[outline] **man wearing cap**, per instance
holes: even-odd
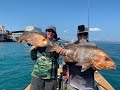
[[[57,74],[58,62],[57,60],[59,56],[59,54],[55,52],[45,52],[46,48],[47,47],[38,47],[32,46],[31,49],[31,59],[36,61],[36,63],[35,63],[31,76],[32,74],[32,78],[30,90],[56,90],[57,84]],[[55,26],[49,26],[46,30],[46,38],[47,38],[51,41],[60,45],[61,45],[61,43],[57,37],[56,28]]]
[[[69,76],[66,88],[65,90],[93,90],[95,88],[94,73],[95,69],[94,71],[92,68],[90,68],[83,72],[81,72],[81,68],[82,68],[81,66],[77,66],[77,63],[73,62],[72,62],[65,63],[68,65],[69,69]],[[87,45],[96,46],[96,44],[89,42],[88,37],[88,29],[83,25],[79,25],[77,31],[77,36],[78,40],[73,43],[76,44]]]

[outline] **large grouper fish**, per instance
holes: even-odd
[[[115,63],[106,52],[101,49],[97,47],[88,45],[74,44],[67,44],[69,45],[65,46],[63,50],[64,50],[64,62],[74,62],[78,63],[75,65],[82,66],[81,72],[85,71],[86,70],[90,67],[91,67],[96,70],[112,70],[116,69],[116,65]],[[52,42],[52,46],[50,46],[45,50],[48,52],[59,51],[62,47],[57,44],[53,43]]]
[[[116,69],[116,64],[114,62],[106,52],[99,48],[94,46],[86,45],[72,44],[68,44],[70,45],[65,46],[63,50],[64,50],[64,55],[63,53],[64,58],[64,62],[75,62],[78,64],[76,65],[82,66],[81,72],[82,70],[82,72],[86,70],[90,67],[94,68],[92,69],[101,70],[112,70]],[[46,52],[60,51],[59,50],[63,48],[59,45],[49,41],[49,40],[44,37],[45,36],[39,33],[33,32],[25,32],[23,35],[16,38],[17,42],[22,42],[20,41],[24,42],[23,41],[28,43],[34,46],[42,47],[46,46],[47,48],[46,47]]]
[[[43,47],[49,45],[49,40],[46,38],[45,37],[44,33],[34,32],[24,31],[26,32],[22,32],[24,33],[20,36],[16,37],[16,42],[18,42],[19,44],[19,42],[31,44],[31,45],[36,46]]]

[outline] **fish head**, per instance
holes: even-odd
[[[34,44],[36,46],[41,46],[39,47],[46,46],[50,45],[50,43],[49,39],[48,39],[41,35],[42,36],[38,36],[38,38],[36,35],[36,41],[31,43]]]
[[[28,41],[30,43],[35,46],[42,47],[46,46],[51,45],[51,42],[48,38],[44,37],[46,36],[40,33],[34,32],[35,33],[30,33],[29,36],[30,37]],[[32,38],[31,36],[32,34]]]
[[[106,54],[103,50],[97,49],[99,50],[94,51],[96,52],[93,58],[92,64],[93,68],[97,69],[98,70],[112,70],[116,69],[116,65],[114,61],[113,61],[111,57],[110,59],[110,56]]]

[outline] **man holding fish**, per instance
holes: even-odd
[[[97,87],[95,87],[94,74],[95,69],[94,71],[94,69],[90,67],[86,69],[84,69],[86,70],[82,72],[82,68],[84,68],[76,62],[66,62],[67,66],[68,64],[69,70],[69,76],[66,87],[66,90],[84,90],[88,89],[86,90],[91,90]],[[75,42],[73,43],[76,44],[83,45],[87,45],[91,46],[96,47],[96,44],[89,42],[88,37],[88,32],[87,27],[86,29],[84,25],[80,25],[79,27],[78,25],[77,36],[78,40]],[[65,59],[67,58],[64,58],[64,61],[66,61]]]
[[[69,68],[69,77],[66,83],[68,83],[67,84],[64,90],[97,90],[97,88],[95,84],[94,75],[95,70],[101,70],[106,69],[111,70],[116,68],[115,64],[109,56],[104,52],[100,49],[96,47],[96,44],[89,42],[88,37],[88,32],[87,27],[86,29],[84,25],[80,25],[79,27],[78,25],[77,36],[78,40],[73,44],[67,45],[65,48],[65,49],[58,50],[58,53],[63,54],[65,54],[64,59]],[[68,49],[70,50],[67,50]],[[72,53],[73,52],[75,53]]]
[[[58,62],[57,60],[59,56],[59,54],[54,51],[55,52],[45,52],[46,48],[47,47],[36,47],[37,45],[36,46],[32,46],[31,49],[31,58],[34,60],[36,60],[36,64],[34,66],[32,73],[32,78],[30,90],[56,90],[57,86],[57,74]],[[60,39],[59,41],[57,37],[56,28],[53,26],[49,26],[46,30],[46,38],[42,41],[46,41],[44,40],[47,39],[52,42],[56,43],[60,45],[61,44]],[[39,52],[39,54],[37,57],[37,52]]]
[[[116,65],[112,60],[104,51],[99,48],[96,47],[96,45],[88,41],[88,32],[84,25],[80,25],[79,27],[78,25],[78,31],[77,33],[78,39],[74,44],[70,44],[66,46],[63,49],[60,45],[60,42],[55,37],[57,35],[55,30],[57,29],[52,28],[51,30],[50,28],[46,29],[46,39],[43,34],[37,33],[31,33],[25,32],[22,36],[18,37],[17,38],[17,42],[26,42],[34,46],[31,47],[31,58],[35,60],[37,59],[36,63],[33,70],[32,75],[33,76],[31,84],[31,90],[44,90],[42,89],[49,90],[55,90],[57,85],[56,76],[56,71],[57,66],[56,61],[59,55],[60,54],[64,56],[64,62],[65,62],[69,65],[70,77],[68,80],[70,82],[66,85],[68,85],[67,90],[77,90],[75,89],[82,90],[90,90],[95,88],[94,75],[94,71],[97,70],[103,70],[107,69],[108,70],[112,70],[116,68]],[[35,51],[39,51],[41,56],[37,57],[37,52]]]

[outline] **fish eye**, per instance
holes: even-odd
[[[105,57],[105,61],[109,61],[111,60],[107,57]]]
[[[45,39],[42,40],[45,41]]]

